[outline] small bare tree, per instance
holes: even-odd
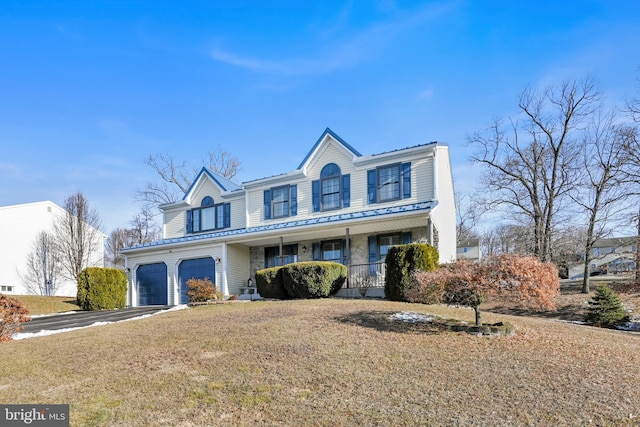
[[[54,232],[56,243],[64,269],[64,273],[67,278],[77,282],[79,276],[84,268],[101,264],[103,260],[96,257],[96,252],[103,244],[101,229],[101,222],[97,210],[91,206],[82,192],[76,192],[66,199],[63,207],[66,212],[54,222]]]
[[[200,167],[189,167],[185,161],[179,162],[170,155],[162,154],[151,155],[145,160],[145,164],[151,167],[159,178],[159,181],[150,181],[141,189],[136,190],[135,198],[145,204],[145,208],[154,208],[159,205],[172,203],[180,199],[188,190],[194,178],[199,171]],[[219,147],[214,151],[209,151],[207,159],[202,162],[209,170],[229,179],[235,176],[240,167],[239,160],[226,151]]]
[[[153,216],[149,209],[143,208],[130,222],[132,229],[117,228],[111,232],[105,243],[105,263],[110,266],[116,268],[125,269],[124,257],[119,253],[122,249],[151,242],[160,238],[161,234],[160,228],[153,220]]]
[[[581,176],[580,183],[576,191],[571,194],[571,198],[583,211],[587,217],[587,228],[584,251],[583,280],[582,293],[589,293],[590,273],[590,264],[593,258],[592,249],[596,240],[604,237],[608,226],[615,217],[629,208],[622,202],[630,196],[624,180],[626,168],[630,160],[628,155],[629,139],[634,134],[625,126],[615,124],[615,112],[610,112],[603,115],[597,114],[585,134],[583,142]]]
[[[478,238],[478,234],[476,230],[482,211],[482,205],[468,196],[456,193],[455,197],[456,201],[457,228],[456,233],[457,242],[463,242],[472,239]]]
[[[55,295],[58,290],[60,280],[62,276],[63,269],[56,243],[55,237],[50,233],[43,231],[38,233],[32,245],[32,250],[27,256],[25,270],[19,274],[27,292],[34,295],[51,296]]]

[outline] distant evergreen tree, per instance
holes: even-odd
[[[623,307],[620,299],[616,293],[611,290],[606,284],[601,284],[596,288],[596,292],[589,303],[589,307],[585,322],[596,326],[614,328],[619,325],[622,325],[629,321],[629,316],[627,312]]]

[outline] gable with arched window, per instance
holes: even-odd
[[[320,173],[320,179],[312,181],[312,195],[313,211],[315,212],[332,210],[349,207],[350,205],[350,174],[342,174],[339,166],[334,163],[329,163],[323,167]]]
[[[211,196],[207,196],[202,199],[199,208],[195,208],[187,211],[186,228],[188,234],[222,229],[230,227],[230,203],[223,203],[215,204],[214,200]]]

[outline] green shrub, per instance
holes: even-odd
[[[343,285],[347,277],[347,267],[341,264],[333,262],[300,262],[289,264],[282,267],[282,278],[285,292],[292,298],[316,298],[327,297],[336,293]]]
[[[394,246],[389,248],[386,258],[385,294],[387,299],[395,301],[407,301],[406,293],[412,286],[414,272],[419,271],[434,271],[438,266],[439,253],[432,245],[418,243]]]
[[[187,281],[187,296],[189,302],[205,302],[211,300],[217,299],[216,289],[213,283],[209,278],[205,277],[206,278],[200,279],[192,278]]]
[[[112,268],[90,267],[84,269],[81,273],[78,279],[78,291],[77,296],[78,304],[82,309],[91,311],[107,309],[124,308],[126,304],[127,277],[123,270]]]
[[[620,299],[606,284],[600,284],[596,289],[595,294],[589,304],[588,312],[585,319],[585,322],[596,326],[614,328],[617,326],[625,324],[629,321],[629,316],[627,312],[623,307]]]
[[[275,267],[258,270],[255,275],[256,281],[256,287],[259,294],[264,298],[287,299],[288,296],[284,289],[282,278],[282,266]]]
[[[16,332],[20,331],[23,327],[20,325],[23,323],[32,320],[28,315],[29,311],[20,301],[12,297],[0,294],[0,342],[7,342],[12,340],[12,335]]]

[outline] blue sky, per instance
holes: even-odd
[[[456,190],[466,193],[474,192],[478,172],[468,164],[467,136],[486,127],[493,118],[516,115],[518,95],[527,85],[544,86],[593,74],[613,105],[639,93],[640,39],[640,3],[634,0],[606,1],[342,1],[324,2],[276,1],[267,2],[65,1],[4,1],[0,16],[0,206],[46,200],[61,204],[71,192],[81,190],[100,213],[106,233],[127,224],[140,207],[134,200],[134,190],[156,176],[143,161],[151,153],[165,153],[197,165],[209,150],[219,146],[235,155],[242,163],[237,183],[294,170],[327,126],[365,155],[437,140],[449,143]]]

